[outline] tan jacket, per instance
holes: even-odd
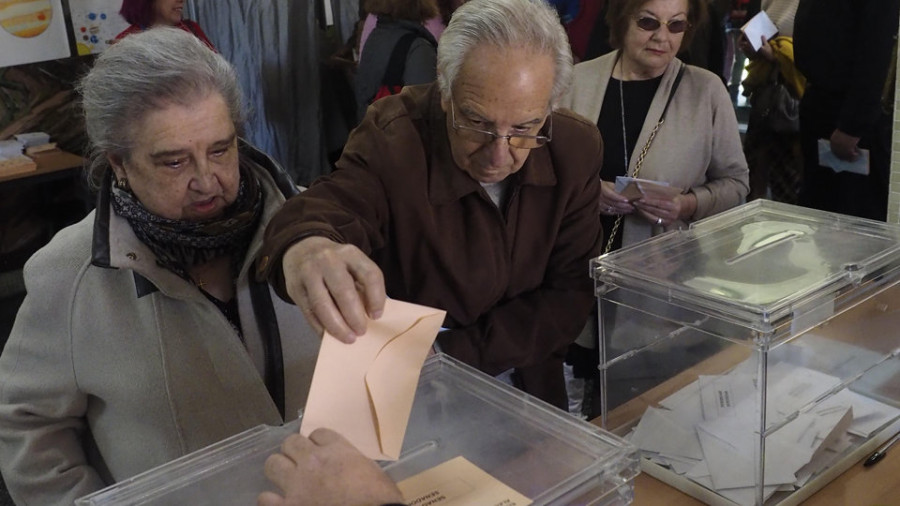
[[[268,173],[257,172],[267,198],[263,217],[236,285],[242,329],[250,354],[221,312],[193,285],[157,265],[153,254],[135,236],[127,222],[110,211],[91,214],[81,222],[63,230],[29,260],[24,271],[27,293],[0,361],[0,471],[17,504],[72,506],[74,499],[260,424],[279,425],[284,421],[254,362],[264,363],[262,326],[278,323],[282,361],[284,393],[285,418],[295,419],[304,405],[320,341],[296,308],[270,295],[277,321],[258,321],[251,304],[248,272],[262,239],[263,227],[284,200]],[[112,267],[97,267],[105,258]]]
[[[726,89],[718,77],[706,70],[688,65],[668,111],[666,119],[647,154],[638,177],[667,182],[697,196],[697,210],[689,221],[694,221],[739,205],[749,192],[749,173],[742,146],[734,109]],[[561,103],[596,124],[618,52],[612,53],[576,65],[573,85]],[[635,148],[636,154],[644,147],[664,108],[681,61],[675,58],[667,68],[649,110]],[[623,221],[623,245],[632,244],[662,231],[661,227],[656,226],[639,217],[627,216]],[[631,156],[628,174],[633,173],[638,156]],[[682,228],[688,223],[676,222],[667,228]]]

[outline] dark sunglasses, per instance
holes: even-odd
[[[646,31],[656,31],[663,25],[660,21],[651,17],[641,17],[636,19],[636,23],[639,28]],[[668,31],[673,34],[677,34],[685,32],[690,26],[690,24],[687,20],[681,19],[669,20],[666,24]]]

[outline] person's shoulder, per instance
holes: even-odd
[[[552,119],[552,138],[551,143],[557,140],[565,142],[569,140],[572,136],[576,136],[580,138],[586,137],[599,139],[599,131],[594,123],[591,122],[582,116],[569,109],[563,108],[559,108],[553,112]]]
[[[414,121],[426,118],[429,113],[431,103],[438,91],[436,82],[427,84],[405,86],[399,94],[387,96],[372,103],[367,110],[365,121],[371,121],[375,127],[381,130],[385,130],[397,125],[397,121]]]
[[[37,251],[25,264],[25,271],[39,273],[69,271],[74,272],[90,262],[93,232],[94,212],[92,212],[79,222],[65,228],[56,233],[49,243]]]
[[[684,64],[684,71],[681,86],[690,91],[687,95],[690,95],[692,101],[701,100],[711,101],[719,105],[732,107],[730,95],[721,78],[709,70],[696,66],[688,64]]]
[[[615,63],[616,59],[616,50],[591,59],[582,61],[574,65],[574,70],[582,72],[593,69],[595,70],[601,67]]]
[[[689,64],[684,64],[684,74],[683,79],[688,82],[695,83],[699,86],[711,86],[715,85],[718,87],[724,88],[724,84],[719,76],[712,72],[704,68]]]

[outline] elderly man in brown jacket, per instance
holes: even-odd
[[[349,343],[365,331],[367,319],[379,317],[386,296],[445,309],[448,315],[436,348],[562,408],[567,404],[561,365],[567,348],[585,324],[593,299],[587,261],[598,253],[601,229],[597,207],[602,145],[596,126],[571,113],[553,110],[571,80],[572,62],[568,41],[554,11],[542,3],[517,0],[473,0],[457,10],[441,41],[438,54],[438,82],[409,88],[374,104],[348,141],[336,170],[287,203],[269,226],[260,267],[283,297],[293,299],[312,324]]]

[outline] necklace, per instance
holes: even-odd
[[[623,84],[624,77],[624,63],[620,57],[619,63],[620,65],[620,78],[618,82],[619,88],[620,107],[622,131],[625,174],[628,175],[629,159],[627,145],[627,140],[626,127]]]

